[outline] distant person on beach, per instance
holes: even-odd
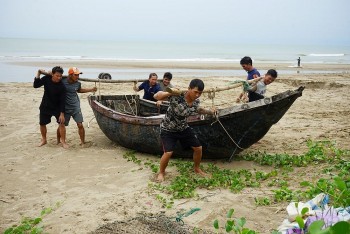
[[[140,86],[136,87],[137,82],[134,82],[134,85],[133,90],[137,92],[141,90],[144,90],[144,94],[143,98],[148,100],[155,101],[157,100],[155,99],[154,98],[154,94],[156,94],[159,90],[160,92],[160,86],[157,82],[158,77],[156,73],[151,73],[150,72],[148,81],[144,81]]]
[[[179,92],[178,90],[170,93],[161,91],[153,96],[158,100],[164,100],[168,98],[170,103],[164,118],[162,121],[160,126],[161,130],[160,134],[164,152],[160,161],[160,170],[157,179],[160,183],[164,180],[165,170],[172,155],[178,140],[184,149],[188,148],[192,148],[193,150],[194,172],[200,175],[206,175],[200,168],[200,164],[202,156],[202,147],[194,131],[188,124],[186,120],[188,116],[198,113],[214,115],[216,111],[215,109],[209,110],[204,109],[199,106],[200,102],[199,98],[203,92],[204,84],[202,80],[198,79],[193,79],[190,83],[187,91],[184,93]]]
[[[261,76],[260,75],[259,71],[255,68],[253,67],[253,63],[251,58],[247,56],[244,56],[240,61],[240,63],[243,69],[248,73],[247,76],[247,80],[252,80],[257,78]],[[238,103],[242,101],[243,102],[248,102],[248,96],[246,92],[242,92],[239,96],[236,101]]]
[[[300,56],[297,60],[297,66],[300,67],[300,63],[301,61]]]
[[[266,91],[266,86],[274,82],[278,75],[276,70],[272,69],[269,69],[266,73],[264,77],[258,81],[254,83],[251,87],[248,92],[249,102],[255,101],[264,98]]]
[[[51,122],[51,117],[55,116],[57,123],[59,124],[57,130],[57,144],[61,143],[64,148],[68,148],[66,141],[65,117],[64,118],[65,107],[66,89],[61,81],[63,72],[64,72],[62,68],[57,66],[52,69],[52,75],[46,75],[47,73],[44,69],[39,69],[35,77],[33,85],[34,88],[38,88],[44,85],[44,92],[41,103],[39,108],[40,110],[39,118],[40,130],[42,138],[41,142],[39,145],[39,147],[47,144],[47,129],[46,125]],[[40,79],[41,74],[46,74],[41,78]]]
[[[75,67],[71,67],[68,71],[68,77],[62,79],[62,83],[63,83],[66,89],[65,113],[65,126],[69,125],[70,118],[73,117],[74,121],[77,123],[78,131],[80,138],[80,145],[84,147],[85,141],[85,130],[83,124],[83,117],[80,105],[80,100],[77,94],[78,93],[97,92],[97,87],[89,88],[81,88],[81,82],[78,81],[80,73],[82,74],[79,69]]]
[[[173,88],[173,85],[170,83],[172,79],[172,74],[173,73],[168,72],[164,73],[162,82],[159,82],[160,87],[160,91],[166,91],[166,88]],[[160,103],[161,105],[163,101],[162,100],[158,100],[156,104],[158,105],[156,106],[160,106]]]

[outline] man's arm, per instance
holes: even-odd
[[[173,95],[172,94],[168,92],[160,91],[159,91],[155,94],[154,95],[154,99],[161,101],[165,100],[169,97]]]
[[[41,69],[40,68],[37,72],[37,73],[34,79],[33,86],[34,88],[38,88],[42,86],[43,84],[44,86],[44,83],[42,79],[40,78],[41,74],[47,75],[48,74],[45,70]]]
[[[60,102],[59,106],[60,104],[59,108],[61,113],[65,113],[65,109],[66,95],[66,89],[62,83],[62,89],[60,95]]]
[[[257,89],[257,85],[255,82],[255,84],[251,86],[248,90],[252,92],[255,92]]]
[[[257,84],[259,81],[263,79],[263,77],[258,77],[256,78],[255,78],[251,80],[248,81],[249,85],[250,83],[250,89],[249,87],[248,91],[255,92],[257,89]]]
[[[137,92],[141,90],[136,86],[137,84],[136,80],[134,83],[133,90]]]
[[[94,87],[89,89],[85,88],[84,90],[84,88],[80,88],[80,89],[76,91],[79,93],[83,93],[92,92],[96,92],[97,91],[97,87]]]

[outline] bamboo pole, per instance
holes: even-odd
[[[79,80],[82,81],[86,82],[105,83],[122,83],[141,82],[146,81],[146,79],[139,80],[135,79],[121,80],[111,80],[101,79],[81,78],[79,76]],[[240,87],[243,83],[243,79],[242,82],[230,85],[225,87],[219,88],[219,87],[207,89],[203,90],[203,93],[209,93],[223,91],[232,89]],[[168,87],[166,91],[171,93],[175,92],[176,93],[182,93],[188,91],[186,90],[181,90],[174,88],[170,89]],[[262,79],[262,77],[260,77],[250,80],[246,81],[250,84],[255,83]],[[47,75],[51,75],[51,73],[47,72],[41,74]],[[162,81],[162,79],[158,79],[158,81]],[[65,78],[68,76],[62,76]]]
[[[113,80],[99,79],[83,78],[79,77],[78,80],[86,82],[110,83],[125,83],[138,82],[142,82],[147,80],[148,79],[143,79],[137,80],[137,79],[119,80]],[[51,75],[53,74],[49,71],[42,71],[42,73],[40,74],[47,75]],[[62,78],[66,78],[68,77],[67,75],[63,75]],[[158,79],[158,81],[162,81],[164,79]]]
[[[108,83],[125,83],[142,82],[147,80],[148,79],[143,79],[139,80],[135,79],[123,80],[114,80],[98,79],[83,78],[79,78],[80,81],[91,82]],[[160,81],[163,79],[158,79],[158,81]]]
[[[224,87],[219,88],[219,87],[214,88],[204,89],[202,93],[210,93],[222,91],[228,90],[240,87],[243,83],[245,81],[251,84],[255,83],[262,79],[264,77],[259,77],[254,79],[248,80],[242,80],[242,82],[237,83]],[[181,90],[174,88],[167,88],[166,91],[170,93],[179,94],[188,91],[186,90]]]

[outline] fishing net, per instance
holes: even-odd
[[[177,217],[169,217],[163,214],[140,214],[136,217],[125,221],[117,221],[100,226],[99,228],[90,234],[106,234],[115,233],[136,234],[134,233],[143,234],[191,234],[196,233],[207,234],[211,234],[215,232],[202,230],[186,225],[182,219]]]

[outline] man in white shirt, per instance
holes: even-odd
[[[264,98],[266,91],[266,86],[274,82],[277,77],[277,71],[273,69],[269,69],[262,80],[260,80],[251,86],[251,87],[248,91],[249,102],[255,101]]]

